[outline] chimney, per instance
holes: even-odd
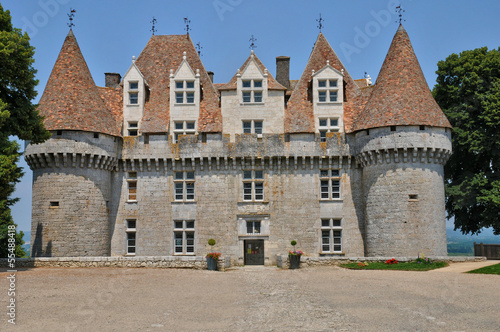
[[[286,56],[280,56],[276,57],[276,79],[278,82],[289,90],[290,88],[289,70],[290,62],[290,57]]]
[[[105,73],[105,87],[108,87],[115,88],[120,84],[121,80],[121,75],[117,73]]]
[[[207,73],[212,83],[215,81],[213,81],[214,73],[215,72],[209,71],[207,72]]]

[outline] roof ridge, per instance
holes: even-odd
[[[370,128],[397,125],[424,125],[442,127],[451,127],[450,123],[432,96],[417,58],[415,54],[408,35],[401,23],[394,36],[370,97],[364,109],[352,127],[352,131],[356,131]]]

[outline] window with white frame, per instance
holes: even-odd
[[[241,123],[243,123],[243,133],[248,134],[262,134],[263,130],[263,121],[259,120],[245,120]]]
[[[130,203],[130,201],[134,202],[137,201],[137,172],[128,172],[127,175],[127,184],[128,190],[127,195],[127,199]]]
[[[338,100],[338,80],[336,79],[319,79],[318,82],[318,101],[321,102],[337,102]]]
[[[249,221],[246,221],[247,234],[250,235],[256,235],[261,234],[261,221],[259,220],[253,220]]]
[[[243,187],[244,191],[243,195],[244,201],[263,201],[264,197],[264,179],[262,170],[248,170],[243,172]]]
[[[174,220],[174,254],[179,255],[187,255],[194,254],[195,221],[193,220]]]
[[[195,121],[174,121],[174,143],[178,143],[179,136],[182,135],[194,135],[196,132],[195,125]]]
[[[255,79],[253,80],[242,80],[242,99],[243,103],[261,103],[263,100],[262,95],[263,97],[262,86],[262,80],[259,80]]]
[[[138,134],[138,122],[136,121],[131,121],[129,122],[128,123],[128,136],[137,136]]]
[[[138,97],[139,93],[138,88],[138,81],[129,81],[129,104],[132,105],[137,105],[138,103]]]
[[[342,252],[342,219],[321,219],[321,253],[329,253]]]
[[[176,80],[175,83],[175,103],[180,104],[193,104],[195,101],[195,86],[194,81],[186,80]]]
[[[339,169],[320,169],[320,194],[321,200],[333,200],[341,198],[341,177]]]
[[[177,172],[174,172],[175,201],[193,201],[195,196],[195,175],[194,171],[181,171]]]
[[[127,219],[126,222],[126,251],[127,255],[135,255],[136,251],[136,219]]]
[[[325,143],[326,139],[326,134],[332,132],[339,132],[339,122],[338,118],[319,118],[318,121],[318,130],[320,134],[320,141]]]

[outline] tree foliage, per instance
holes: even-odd
[[[22,169],[16,165],[20,156],[18,143],[9,139],[12,135],[24,140],[29,140],[35,143],[42,142],[51,135],[44,129],[42,121],[32,101],[37,95],[35,88],[38,82],[35,78],[36,71],[33,67],[34,47],[30,46],[29,36],[12,26],[10,12],[4,10],[0,3],[0,257],[7,257],[7,247],[8,226],[14,224],[11,214],[10,207],[19,199],[11,198],[15,188],[15,184],[19,182],[23,174]],[[16,255],[21,257],[24,253],[21,247],[22,243],[22,231],[16,237]]]
[[[485,47],[474,50],[464,51],[459,54],[452,54],[438,63],[437,82],[433,90],[434,97],[445,113],[453,126],[452,144],[453,154],[445,167],[446,207],[449,218],[455,217],[455,229],[460,229],[464,234],[477,233],[484,227],[493,227],[495,234],[500,234],[500,48],[491,50]]]

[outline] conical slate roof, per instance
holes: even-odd
[[[64,42],[39,103],[38,109],[41,115],[45,117],[44,124],[47,130],[77,130],[102,133],[117,136],[121,136],[121,123],[113,112],[109,110],[95,84],[72,30],[70,30]]]
[[[168,127],[170,115],[170,69],[176,72],[183,60],[183,53],[186,52],[186,60],[193,71],[200,70],[200,80],[203,90],[203,98],[200,103],[200,112],[198,126],[198,132],[222,132],[222,118],[219,105],[218,95],[204,67],[189,35],[153,35],[150,39],[135,63],[148,82],[151,92],[150,99],[146,104],[140,132],[147,133],[159,133],[168,132]]]
[[[344,72],[344,77],[345,99],[346,103],[352,103],[354,99],[358,98],[360,94],[358,87],[328,42],[325,36],[320,32],[317,39],[305,69],[290,98],[287,107],[285,118],[285,131],[288,133],[314,132],[314,125],[313,106],[312,101],[309,95],[309,86],[312,79],[312,70],[316,72],[326,66],[328,60],[330,65],[337,70]],[[355,115],[348,112],[354,111],[354,107],[347,107],[348,113],[343,114],[348,120]]]
[[[407,33],[401,24],[394,37],[370,97],[363,111],[355,121],[352,132],[370,128],[401,125],[422,125],[451,128],[450,123],[432,96],[418,61],[416,57]]]

